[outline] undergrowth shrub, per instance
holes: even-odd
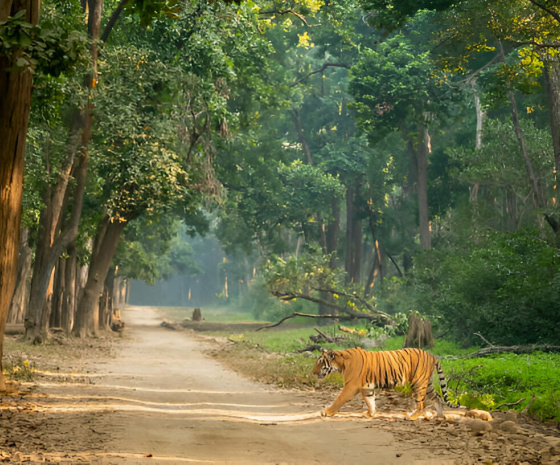
[[[431,317],[438,330],[468,345],[480,342],[473,333],[480,332],[493,343],[508,345],[528,343],[547,342],[555,343],[560,337],[560,250],[549,244],[532,230],[509,234],[489,232],[476,242],[462,243],[460,248],[447,247],[423,252],[416,257],[410,291],[416,296],[419,311]]]

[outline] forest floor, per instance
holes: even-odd
[[[130,307],[123,312],[127,327],[120,337],[105,337],[87,341],[59,339],[61,344],[46,352],[26,347],[7,353],[7,359],[29,360],[36,368],[33,380],[19,384],[10,392],[0,393],[0,462],[119,464],[123,463],[154,464],[192,463],[209,464],[408,464],[426,465],[463,464],[560,464],[560,432],[557,425],[542,424],[512,412],[495,414],[492,423],[477,419],[416,421],[343,415],[330,418],[320,418],[319,411],[332,402],[337,392],[281,390],[249,380],[224,366],[227,342],[214,340],[189,331],[173,331],[160,326],[161,319],[156,310],[149,307]],[[388,392],[378,402],[381,413],[401,413],[411,408],[410,400]],[[362,400],[357,398],[349,406],[349,410],[363,410]],[[8,341],[8,347],[19,347],[13,339]]]

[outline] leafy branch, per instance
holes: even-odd
[[[290,257],[286,260],[277,257],[275,261],[268,260],[265,276],[268,288],[271,294],[285,301],[300,299],[306,300],[336,310],[335,314],[327,317],[332,318],[339,318],[344,315],[347,317],[368,320],[379,325],[397,326],[396,317],[379,310],[375,306],[370,300],[361,296],[359,292],[346,288],[343,278],[344,271],[330,267],[331,255],[324,255],[312,251],[299,258]]]

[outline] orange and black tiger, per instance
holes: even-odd
[[[334,415],[343,405],[355,395],[360,392],[368,408],[368,415],[373,416],[375,412],[375,388],[392,388],[409,383],[418,408],[409,415],[414,419],[424,410],[426,398],[435,399],[437,412],[441,417],[443,409],[441,396],[434,390],[432,379],[434,368],[437,369],[443,399],[449,407],[458,408],[460,404],[454,405],[449,402],[447,394],[447,386],[439,360],[433,355],[423,350],[411,348],[391,351],[367,352],[359,347],[340,351],[328,350],[323,351],[316,363],[312,373],[322,378],[335,371],[340,372],[344,379],[344,388],[335,400],[332,405],[321,413],[325,416]]]

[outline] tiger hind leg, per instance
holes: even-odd
[[[413,389],[413,397],[416,402],[416,409],[406,415],[412,420],[417,420],[424,412],[425,408],[425,404],[426,394],[429,386],[424,386],[420,387],[416,385]]]

